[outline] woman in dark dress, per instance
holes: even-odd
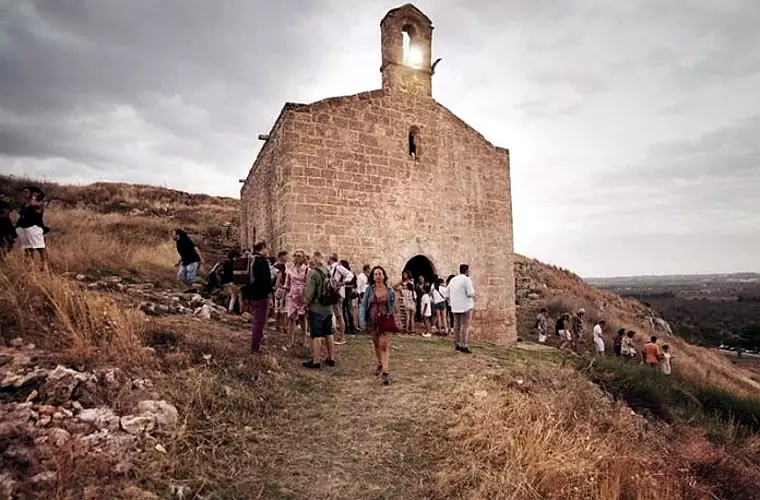
[[[367,328],[371,335],[378,364],[374,374],[381,377],[381,383],[385,386],[390,385],[389,366],[389,346],[390,338],[394,331],[389,331],[389,325],[395,325],[394,313],[395,309],[395,294],[393,288],[388,285],[388,278],[384,269],[377,265],[370,273],[371,283],[364,295],[360,309],[360,325]]]

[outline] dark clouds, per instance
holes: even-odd
[[[434,54],[444,58],[434,77],[435,96],[494,142],[511,149],[517,250],[589,274],[654,273],[759,270],[753,248],[760,246],[759,164],[760,107],[756,89],[760,87],[760,3],[750,0],[689,3],[648,0],[629,2],[483,1],[467,4],[452,0],[422,1],[418,4],[435,22]],[[67,181],[117,180],[152,183],[233,196],[260,146],[255,136],[268,131],[284,101],[307,102],[379,87],[379,19],[394,5],[365,0],[296,1],[207,0],[0,0],[0,159],[3,171]]]

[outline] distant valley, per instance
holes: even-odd
[[[693,342],[715,347],[722,345],[754,351],[760,351],[760,273],[734,273],[730,274],[653,276],[640,276],[584,279],[591,285],[628,297],[636,298],[658,311],[671,325],[677,334]]]

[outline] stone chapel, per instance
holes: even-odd
[[[468,263],[476,291],[472,338],[504,344],[516,341],[513,259],[513,239],[509,150],[494,145],[431,96],[435,65],[432,61],[432,20],[411,4],[390,10],[380,22],[382,88],[349,96],[333,97],[309,104],[286,103],[268,135],[259,136],[265,141],[241,189],[241,242],[245,249],[264,239],[273,250],[335,252],[359,271],[364,263],[383,266],[395,284],[404,270],[424,276],[457,274],[460,263]]]

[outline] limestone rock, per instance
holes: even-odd
[[[84,409],[78,416],[79,420],[92,424],[99,429],[106,429],[110,431],[115,431],[119,429],[120,423],[120,419],[109,407],[100,407],[95,409]]]
[[[127,416],[123,416],[120,421],[122,429],[128,433],[134,435],[138,435],[143,433],[152,431],[155,426],[155,415],[129,415]]]
[[[61,405],[69,401],[72,397],[74,391],[80,382],[89,380],[88,376],[74,370],[58,365],[55,370],[49,373],[46,382],[40,387],[40,392],[45,400],[52,404]]]
[[[175,406],[163,400],[158,401],[148,400],[138,402],[138,411],[145,416],[152,416],[155,422],[156,427],[160,430],[166,430],[172,428],[177,424],[178,418],[178,412]]]
[[[15,337],[17,338],[12,339],[10,344],[12,347],[19,348],[23,347],[24,343],[23,339],[19,337]]]

